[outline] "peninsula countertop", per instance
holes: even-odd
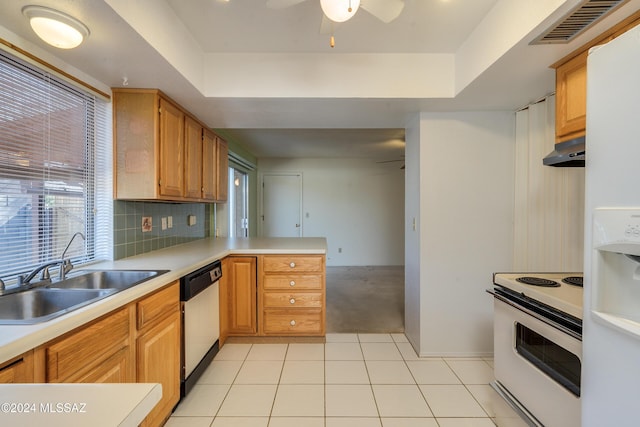
[[[31,325],[0,325],[0,363],[20,355],[80,326],[148,294],[168,284],[201,267],[230,255],[287,254],[327,254],[326,238],[244,238],[238,239],[216,238],[207,238],[115,261],[104,261],[75,267],[77,271],[82,269],[165,270],[169,271],[152,279],[54,319],[44,322]]]
[[[135,384],[83,384],[0,384],[0,424],[8,426],[21,427],[40,426],[61,427],[108,426],[137,427],[162,397],[162,385],[153,383]]]

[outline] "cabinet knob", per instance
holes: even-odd
[[[294,282],[296,281],[292,280],[290,282],[290,286],[293,287],[294,287],[296,283]]]
[[[295,262],[290,262],[290,264],[289,264],[291,268],[295,268],[296,265]]]
[[[291,298],[289,302],[291,303],[289,304],[295,304],[295,302],[296,302],[294,298]]]
[[[291,326],[295,326],[296,325],[296,321],[295,320],[291,320],[290,323]]]

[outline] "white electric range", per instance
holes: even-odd
[[[491,385],[533,426],[544,426],[581,427],[581,381],[583,294],[581,273],[530,273],[497,273],[493,275],[494,288],[487,291],[494,296],[494,372],[496,381]]]
[[[493,278],[494,284],[499,285],[526,296],[579,319],[583,318],[583,302],[582,273],[495,273]],[[554,282],[553,286],[546,285],[544,286],[528,284],[521,281],[524,278],[531,278]]]

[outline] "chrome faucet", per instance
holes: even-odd
[[[59,273],[59,279],[64,280],[67,273],[71,271],[73,268],[70,258],[65,259],[66,252],[69,248],[75,237],[79,235],[85,242],[86,239],[82,232],[76,232],[72,237],[63,252],[61,256],[62,264],[61,262]]]
[[[64,250],[60,259],[47,262],[36,267],[32,272],[25,276],[23,275],[18,276],[18,286],[27,286],[39,272],[42,272],[41,280],[50,280],[49,267],[60,264],[59,275],[59,279],[64,280],[67,273],[73,269],[73,266],[69,258],[65,259],[66,252],[77,235],[81,236],[83,240],[86,240],[84,235],[80,232],[76,232],[72,237]]]
[[[60,264],[62,269],[63,260],[54,260],[42,264],[38,266],[32,271],[27,275],[21,275],[17,277],[17,282],[18,286],[25,286],[29,285],[31,281],[38,273],[42,271],[42,280],[50,280],[48,268],[55,265]]]

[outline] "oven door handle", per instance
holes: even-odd
[[[563,332],[575,338],[580,341],[582,341],[581,335],[572,330],[537,313],[524,307],[504,296],[498,293],[492,289],[487,289],[486,292],[494,296],[498,300],[503,302],[520,311],[533,317],[538,320]]]

